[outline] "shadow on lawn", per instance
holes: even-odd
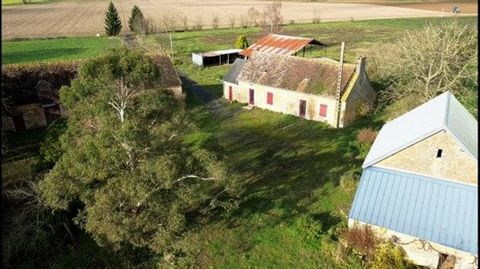
[[[319,200],[323,196],[331,195],[330,190],[323,188],[328,184],[333,187],[338,186],[341,175],[352,168],[360,166],[362,161],[356,159],[349,154],[348,142],[355,140],[356,130],[364,126],[379,125],[369,119],[364,119],[345,129],[332,129],[321,123],[254,109],[254,110],[235,114],[231,117],[216,116],[220,130],[215,130],[213,135],[206,139],[204,145],[208,147],[215,145],[215,151],[221,151],[242,193],[239,207],[228,218],[230,228],[257,214],[270,214],[271,209],[280,209],[283,213],[261,224],[273,226],[285,221],[291,221],[294,216],[305,213],[312,213],[308,207]],[[322,225],[329,227],[338,222],[331,213],[318,213],[318,217],[322,217]],[[253,113],[244,119],[239,119],[243,113]],[[226,110],[233,106],[224,104]]]

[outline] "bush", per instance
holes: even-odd
[[[357,134],[356,140],[356,144],[358,152],[358,154],[357,158],[358,158],[362,159],[366,157],[371,146],[375,140],[376,137],[378,133],[374,130],[370,128],[362,128]]]
[[[361,173],[359,168],[356,169],[347,171],[347,172],[343,174],[340,178],[340,186],[347,192],[351,193],[355,191],[360,177]]]
[[[351,247],[358,253],[362,260],[369,262],[373,261],[374,257],[374,251],[377,244],[380,240],[376,237],[373,231],[370,226],[365,225],[361,226],[357,226],[346,230],[341,233],[341,237],[343,241],[347,244],[347,246]]]
[[[243,35],[241,35],[237,37],[236,44],[235,43],[236,48],[241,49],[246,49],[249,45],[247,40],[245,36]]]
[[[405,269],[415,268],[415,266],[406,260],[405,256],[405,251],[399,246],[393,244],[393,243],[389,241],[387,242],[383,242],[377,245],[375,249],[375,256],[371,264],[371,269],[388,269],[392,268]]]

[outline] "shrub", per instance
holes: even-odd
[[[357,134],[356,141],[356,145],[358,152],[358,158],[362,159],[366,157],[371,146],[375,140],[377,133],[378,132],[370,128],[362,128]]]
[[[373,260],[370,265],[372,269],[387,269],[391,268],[406,269],[414,268],[416,267],[405,259],[405,251],[400,247],[396,245],[389,241],[386,242],[383,242],[377,245],[375,249],[375,256]]]
[[[361,174],[358,168],[353,170],[350,170],[343,174],[340,178],[340,185],[345,191],[349,192],[353,192],[356,188],[358,183],[358,179],[359,179]]]
[[[377,244],[380,240],[376,237],[373,231],[370,226],[365,225],[361,226],[357,226],[346,230],[342,232],[341,237],[344,242],[350,247],[352,247],[360,256],[364,260],[368,262],[373,261],[375,248]]]
[[[244,49],[248,47],[249,45],[247,40],[245,36],[243,35],[241,35],[237,37],[236,45],[235,43],[236,48],[240,49]]]

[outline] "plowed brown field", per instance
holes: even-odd
[[[10,6],[2,7],[2,39],[71,36],[80,36],[100,34],[104,34],[104,19],[105,13],[109,0],[69,0],[43,4]],[[196,21],[202,21],[203,27],[207,28],[211,27],[213,15],[218,15],[220,26],[228,26],[230,18],[235,18],[237,27],[246,17],[247,11],[252,6],[260,10],[271,2],[264,1],[246,0],[241,2],[232,0],[207,0],[203,1],[193,0],[113,0],[120,13],[123,25],[123,31],[127,30],[127,20],[133,5],[138,5],[146,16],[153,19],[158,27],[165,16],[172,16],[176,17],[178,28],[181,28],[183,18],[187,18],[188,23],[191,27]],[[283,2],[282,11],[286,24],[292,20],[296,22],[311,22],[314,17],[318,18],[323,21],[353,20],[384,18],[423,17],[452,15],[448,13],[421,9],[369,4],[338,3],[302,2]]]

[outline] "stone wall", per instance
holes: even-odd
[[[437,268],[438,261],[441,253],[450,255],[454,255],[456,258],[454,269],[474,269],[478,268],[475,262],[477,262],[477,256],[466,252],[442,245],[429,241],[424,241],[412,236],[390,230],[377,226],[368,224],[372,229],[376,235],[387,240],[391,239],[393,235],[398,238],[397,244],[405,250],[407,258],[413,263],[431,268]],[[348,221],[348,227],[351,228],[357,225],[365,225],[365,223],[350,219]]]
[[[254,89],[254,106],[281,113],[299,116],[299,112],[300,100],[306,100],[306,112],[305,119],[319,121],[323,121],[333,126],[335,123],[335,99],[332,97],[326,97],[292,91],[271,87],[240,81],[238,85],[224,83],[224,95],[228,100],[228,86],[232,86],[233,90],[233,99],[241,103],[249,103],[249,89]],[[320,116],[320,105],[327,105],[327,110],[326,117]],[[269,92],[273,93],[273,104],[271,105],[267,103],[267,93]]]
[[[376,164],[377,166],[386,167],[408,171],[434,177],[448,179],[476,185],[478,184],[477,178],[478,168],[476,160],[463,150],[458,142],[453,138],[451,134],[445,131],[441,131],[395,154],[383,160]],[[438,149],[442,149],[441,157],[437,158]]]

